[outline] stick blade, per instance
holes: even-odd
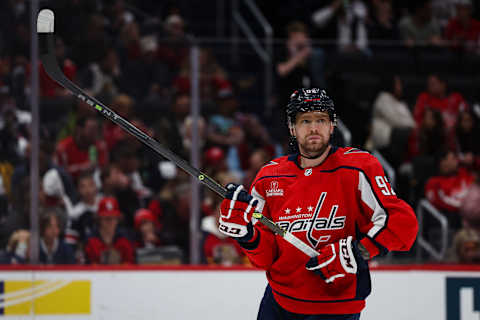
[[[37,19],[37,33],[53,33],[54,31],[54,14],[52,10],[48,9],[42,9],[39,13]]]

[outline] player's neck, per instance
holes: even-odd
[[[331,149],[331,145],[328,145],[327,147],[322,154],[318,157],[314,159],[310,159],[303,157],[305,156],[300,155],[300,167],[303,168],[309,168],[317,166],[321,164],[327,157]]]

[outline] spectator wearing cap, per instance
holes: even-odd
[[[471,0],[455,0],[456,10],[456,15],[449,21],[445,31],[445,38],[450,41],[450,46],[455,49],[473,53],[480,54],[480,50],[479,46],[480,42],[480,22],[472,17],[472,4]]]
[[[85,254],[88,263],[95,264],[117,264],[134,263],[134,251],[132,243],[122,233],[118,227],[119,221],[122,216],[117,200],[113,197],[105,197],[100,201],[97,215],[98,225],[94,236],[90,237],[87,241],[85,248]]]
[[[136,238],[135,247],[138,248],[152,248],[159,247],[161,244],[160,236],[159,235],[160,225],[158,220],[152,212],[151,210],[142,208],[136,211],[134,219],[135,223]]]

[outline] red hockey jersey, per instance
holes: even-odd
[[[427,198],[437,209],[452,212],[457,212],[459,209],[469,189],[470,185],[474,182],[475,178],[474,175],[464,168],[459,168],[458,172],[455,174],[447,176],[433,176],[426,182],[425,189],[425,194]]]
[[[380,164],[376,158],[367,152],[353,148],[333,148],[322,165],[303,169],[298,165],[298,155],[285,156],[271,161],[260,170],[251,188],[251,194],[259,199],[257,210],[276,223],[319,251],[326,245],[337,241],[350,235],[361,242],[373,256],[389,250],[409,250],[415,239],[418,229],[416,218],[412,208],[396,196],[388,181]],[[309,257],[259,223],[255,224],[256,235],[253,241],[242,245],[252,264],[265,270],[276,301],[288,311],[303,314],[350,314],[359,313],[365,306],[365,298],[370,292],[370,278],[367,263],[364,269],[328,284],[319,276],[305,268]]]

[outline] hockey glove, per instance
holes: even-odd
[[[245,191],[242,185],[238,185],[230,183],[226,186],[227,192],[225,199],[222,202],[220,208],[219,231],[226,235],[234,238],[240,241],[248,241],[253,237],[254,233],[253,224],[252,226],[251,219],[252,215],[258,203],[258,201]]]
[[[357,262],[354,254],[354,250],[358,250],[352,242],[352,238],[350,235],[349,237],[342,239],[337,243],[335,243],[325,246],[319,253],[318,257],[312,257],[306,265],[306,269],[313,271],[318,274],[324,279],[326,283],[332,283],[335,279],[345,277],[347,273],[353,274],[357,273]]]

